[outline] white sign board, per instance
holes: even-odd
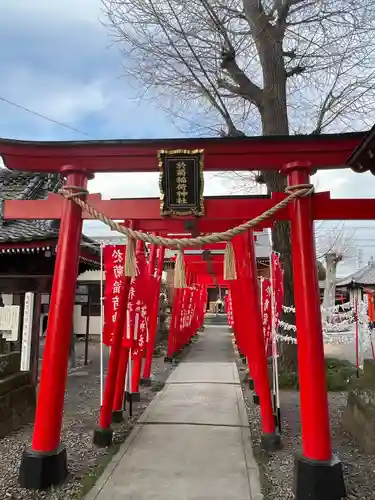
[[[47,304],[48,305],[50,301],[50,295],[48,294],[42,294],[41,297],[41,304],[43,305]]]
[[[16,305],[7,305],[0,308],[0,332],[4,339],[8,341],[16,342],[18,339],[20,307]]]
[[[21,352],[21,356],[20,371],[29,371],[30,369],[31,342],[32,338],[32,325],[33,321],[34,301],[34,293],[28,291],[25,295],[24,316],[23,320],[22,341]]]
[[[76,295],[75,298],[75,304],[84,304],[88,303],[88,295]]]

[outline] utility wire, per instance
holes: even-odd
[[[375,229],[375,225],[371,226],[369,225],[367,226],[347,226],[342,229],[342,231],[340,228],[340,232],[344,232],[349,229],[352,230],[367,230],[365,229],[373,230]],[[327,232],[332,232],[332,228],[319,228],[318,232],[324,231]]]
[[[1,96],[0,97],[0,101],[4,102],[12,106],[16,107],[33,115],[46,120],[55,124],[66,128],[77,133],[81,134],[94,139],[98,139],[98,138],[91,135],[76,128],[66,124],[58,121],[43,114],[37,112],[7,99]]]

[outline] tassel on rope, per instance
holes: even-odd
[[[136,259],[135,244],[135,239],[133,238],[128,237],[125,260],[124,271],[125,276],[130,277],[136,277],[137,275]]]
[[[224,265],[223,274],[224,280],[233,280],[237,279],[235,259],[235,257],[233,245],[231,241],[228,241],[226,245],[224,256]]]
[[[184,262],[184,258],[183,249],[179,248],[177,253],[175,265],[174,276],[174,288],[179,289],[185,288],[186,286],[185,267]]]

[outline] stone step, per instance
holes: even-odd
[[[205,318],[205,324],[210,325],[223,325],[223,326],[228,324],[226,315],[222,315],[214,316],[215,315],[209,316],[207,315]]]
[[[7,393],[15,390],[22,386],[30,384],[30,372],[19,372],[8,376],[0,380],[0,396],[1,396]]]
[[[4,437],[10,432],[17,429],[30,422],[34,418],[35,408],[35,403],[36,397],[34,385],[24,385],[1,396],[0,397],[0,438]]]

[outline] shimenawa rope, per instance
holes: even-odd
[[[177,247],[178,251],[175,265],[174,282],[176,288],[183,288],[186,286],[183,254],[183,248],[192,248],[214,243],[227,242],[224,257],[224,280],[231,280],[236,279],[235,257],[233,247],[231,240],[236,236],[257,225],[286,207],[292,201],[298,198],[310,195],[314,190],[313,184],[300,184],[298,185],[290,186],[286,189],[287,197],[253,219],[221,233],[214,233],[193,238],[181,238],[173,239],[142,232],[121,225],[108,217],[79,197],[88,195],[88,191],[80,187],[67,185],[58,192],[63,196],[74,202],[94,218],[102,222],[114,230],[126,236],[128,240],[125,263],[125,275],[132,277],[137,275],[136,265],[135,242],[137,240],[166,247]]]

